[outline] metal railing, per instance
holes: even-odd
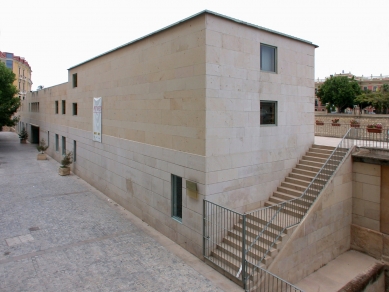
[[[258,266],[254,266],[254,270],[251,276],[252,277],[247,280],[246,291],[255,292],[267,292],[271,291],[286,292],[304,292],[300,289],[286,281],[264,269]]]
[[[343,137],[347,132],[349,139],[354,139],[354,145],[362,147],[372,147],[376,148],[389,149],[388,143],[389,141],[389,127],[382,127],[382,129],[371,129],[367,128],[367,123],[352,127],[350,124],[339,124],[339,126],[333,126],[332,123],[325,123],[322,125],[315,125],[315,136],[320,136],[340,138]],[[348,132],[351,129],[353,131]]]
[[[299,224],[317,198],[328,181],[350,150],[353,142],[349,137],[353,131],[349,130],[339,144],[331,154],[305,190],[300,197],[279,204],[274,206],[253,211],[245,215],[260,218],[264,218],[264,221],[268,220],[256,238],[247,249],[246,252],[254,253],[258,260],[255,264],[259,265],[261,263],[266,262],[266,258],[274,248],[276,248],[281,236],[285,234],[287,229]],[[261,239],[261,244],[265,244],[265,250],[252,248],[259,243]],[[246,275],[251,275],[250,271],[246,271]],[[246,231],[246,237],[250,236]],[[274,213],[269,217],[269,213]]]
[[[246,245],[243,239],[235,236],[229,236],[228,238],[230,245],[224,244],[222,242],[227,235],[231,233],[234,225],[239,222],[242,222],[243,230],[245,229],[245,215],[205,200],[203,202],[203,212],[204,216],[203,221],[203,256],[234,276],[239,272],[232,264],[244,265],[244,257],[235,255],[230,246],[234,246],[238,249],[241,248],[241,255],[245,254]],[[222,261],[218,252],[223,249],[229,256],[229,262]],[[245,275],[239,275],[240,279],[244,279]]]
[[[380,133],[384,134],[383,136],[377,135],[379,136],[370,135],[373,133],[368,132],[367,126],[368,122],[358,124],[357,126],[352,126],[348,123],[336,124],[329,123],[317,124],[315,126],[315,136],[321,136],[330,137],[343,138],[349,129],[356,129],[360,138],[374,140],[378,138],[383,140],[385,137],[387,140],[389,127],[385,126],[385,124]]]
[[[229,209],[208,201],[204,199],[203,242],[203,255],[221,268],[240,279],[246,289],[249,281],[255,279],[257,270],[261,265],[266,264],[267,256],[271,255],[272,251],[276,249],[281,236],[285,234],[287,229],[299,224],[319,195],[331,177],[350,151],[354,145],[355,137],[358,137],[358,131],[354,128],[348,129],[342,140],[333,151],[300,197],[275,205],[259,209],[243,214]],[[228,235],[228,239],[236,249],[242,250],[238,255],[226,244],[222,242],[226,237]],[[237,223],[241,223],[241,229],[242,233],[240,237],[232,229]],[[223,261],[220,253],[223,248],[228,256],[228,261]],[[240,269],[236,269],[240,264]]]

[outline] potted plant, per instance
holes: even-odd
[[[324,125],[324,122],[320,120],[316,120],[316,125]]]
[[[20,143],[25,144],[26,144],[26,140],[28,139],[28,133],[25,128],[22,128],[21,132],[19,133]]]
[[[359,128],[360,126],[359,120],[358,122],[356,119],[352,119],[350,122],[350,126],[355,128]]]
[[[380,123],[375,123],[367,125],[367,132],[372,133],[382,133],[382,124]]]
[[[73,161],[73,155],[72,151],[70,151],[63,155],[63,159],[61,161],[61,165],[59,168],[59,173],[61,176],[65,176],[70,174],[70,165]]]
[[[337,117],[336,119],[332,119],[332,126],[340,126],[339,120]]]
[[[36,147],[39,152],[37,156],[37,160],[46,160],[47,158],[46,154],[43,152],[45,151],[49,148],[48,147],[45,143],[45,140],[42,138],[38,146]]]

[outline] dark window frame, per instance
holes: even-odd
[[[66,113],[66,100],[62,100],[62,115],[65,115]]]
[[[55,134],[55,151],[57,151],[58,153],[59,149],[59,135],[57,134]]]
[[[264,72],[275,73],[277,73],[278,59],[278,52],[277,47],[270,45],[261,43],[260,46],[260,70]],[[274,68],[264,68],[265,66],[264,62],[265,50],[270,50],[268,49],[272,49],[273,51],[274,60],[271,60],[271,63],[274,63],[270,66]]]
[[[260,125],[263,126],[277,126],[278,124],[278,103],[277,101],[265,100],[261,100],[260,103]],[[270,106],[270,110],[266,107]],[[272,113],[273,113],[274,116],[272,116]],[[270,111],[271,111],[273,112],[269,112]]]
[[[78,112],[78,108],[77,103],[72,103],[72,112],[73,116],[76,116]]]
[[[55,114],[58,114],[59,112],[59,103],[57,99],[55,102]]]
[[[66,137],[62,136],[62,155],[66,155]]]
[[[72,76],[72,82],[73,88],[76,88],[78,85],[78,78],[77,73],[74,73]]]
[[[182,203],[183,199],[182,188],[182,177],[176,176],[178,175],[171,174],[171,178],[172,206],[172,218],[182,223]]]

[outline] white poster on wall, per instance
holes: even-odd
[[[93,99],[93,141],[96,141],[101,143],[101,124],[102,104],[102,98],[100,97]]]

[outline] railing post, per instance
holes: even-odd
[[[243,287],[246,292],[246,262],[245,258],[246,250],[246,214],[243,214],[242,217],[243,217],[242,239],[242,275]]]
[[[203,200],[203,255],[205,258],[206,254],[206,246],[205,248],[206,242],[205,236],[206,232],[205,233],[206,226],[206,222],[205,224],[206,218],[206,202],[207,201]]]

